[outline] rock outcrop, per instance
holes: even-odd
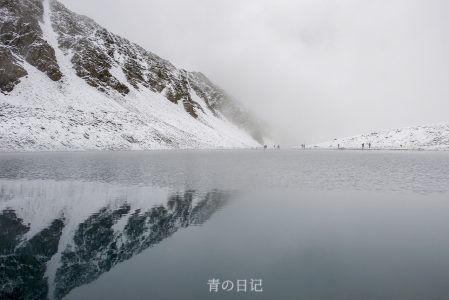
[[[26,71],[18,64],[19,58],[24,60],[45,74],[54,81],[58,81],[62,78],[62,74],[57,63],[54,49],[43,38],[43,33],[39,23],[43,21],[43,3],[39,0],[0,0],[0,30],[1,56],[0,90],[10,92],[19,81],[20,78],[27,75]]]

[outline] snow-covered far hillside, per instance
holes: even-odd
[[[108,31],[89,18],[71,12],[56,0],[0,0],[0,151],[109,150],[167,149],[178,148],[247,148],[260,146],[263,135],[257,122],[229,96],[201,73],[178,69],[169,62],[131,42]]]
[[[387,130],[383,131],[343,138],[335,139],[332,141],[322,143],[312,146],[313,148],[330,149],[338,149],[338,147],[345,149],[361,149],[363,143],[366,149],[368,149],[371,143],[371,149],[393,149],[416,150],[449,150],[449,123],[445,124],[441,124],[421,126],[408,127],[400,129]]]

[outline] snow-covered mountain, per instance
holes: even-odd
[[[254,147],[260,145],[262,136],[256,121],[221,89],[200,73],[178,69],[169,62],[133,43],[108,31],[87,17],[73,13],[56,0],[0,0],[0,150],[7,151],[111,149],[198,148],[229,147]]]
[[[449,123],[447,124],[442,124],[408,127],[400,129],[387,130],[378,132],[374,132],[350,137],[337,139],[316,145],[317,148],[337,148],[356,149],[360,149],[364,143],[366,148],[371,144],[372,149],[400,149],[423,150],[449,150]]]

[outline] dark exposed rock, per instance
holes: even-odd
[[[42,30],[39,23],[43,21],[43,6],[41,0],[0,0],[0,14],[2,17],[0,24],[0,44],[9,49],[16,55],[47,75],[52,80],[57,81],[61,79],[62,75],[57,62],[54,49],[42,37]],[[13,81],[8,84],[7,90],[11,90],[19,81]],[[8,74],[8,77],[16,77],[16,76]]]
[[[0,274],[0,299],[13,299],[18,300],[22,299],[26,300],[31,299],[47,299],[48,289],[48,283],[45,276],[46,268],[46,264],[57,251],[59,242],[64,225],[63,220],[59,219],[54,220],[49,227],[46,228],[27,241],[22,242],[25,234],[30,230],[29,226],[23,224],[23,220],[17,217],[14,211],[6,210],[0,213],[0,264],[2,267]]]
[[[11,92],[15,86],[19,83],[21,78],[27,75],[26,71],[19,63],[17,59],[11,52],[8,48],[0,46],[0,87],[1,91],[6,92]]]
[[[54,81],[58,81],[62,78],[62,74],[59,69],[58,65],[55,58],[55,52],[53,48],[45,41],[41,39],[36,39],[34,43],[29,46],[25,58],[27,62],[34,66],[39,70],[47,74],[48,77]]]
[[[111,65],[110,57],[96,47],[92,47],[86,38],[77,43],[75,50],[76,50],[72,60],[78,76],[86,80],[89,85],[99,88],[99,90],[104,91],[109,87],[124,95],[129,94],[129,88],[124,84],[119,81],[110,73]]]
[[[137,144],[139,143],[139,139],[138,141],[134,136],[125,134],[123,134],[122,137],[127,141],[132,144]]]
[[[3,245],[0,249],[0,255],[5,255],[14,251],[17,246],[20,242],[22,237],[25,233],[29,231],[29,226],[24,225],[22,220],[17,217],[14,211],[8,210],[4,210],[0,215],[0,228],[2,229],[0,232],[0,245]]]
[[[87,83],[103,92],[107,92],[110,88],[124,95],[128,94],[130,90],[125,83],[119,81],[116,77],[111,74],[111,68],[117,64],[114,58],[114,41],[113,36],[104,29],[99,27],[95,22],[86,17],[77,15],[71,12],[58,2],[54,1],[51,6],[53,11],[52,16],[53,25],[59,36],[59,43],[61,48],[65,51],[72,50],[73,54],[72,62],[78,76],[84,79]]]

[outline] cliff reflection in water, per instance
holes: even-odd
[[[61,299],[75,288],[93,281],[116,265],[157,244],[180,229],[193,225],[201,225],[229,201],[229,193],[215,190],[203,193],[189,191],[168,195],[164,203],[150,205],[142,199],[127,200],[123,190],[118,194],[101,192],[110,200],[109,204],[102,199],[103,205],[83,218],[73,212],[80,205],[89,210],[87,203],[68,203],[67,199],[60,201],[65,204],[55,203],[54,197],[48,197],[49,202],[45,204],[46,191],[42,184],[30,183],[23,186],[9,186],[7,182],[0,182],[0,266],[0,299]],[[44,220],[46,224],[40,228],[33,225],[33,216],[39,208],[47,205],[47,210],[56,214]],[[69,201],[74,188],[79,189],[86,183],[71,184],[66,188]],[[152,196],[148,194],[149,202],[153,203]],[[35,187],[39,191],[30,191]]]

